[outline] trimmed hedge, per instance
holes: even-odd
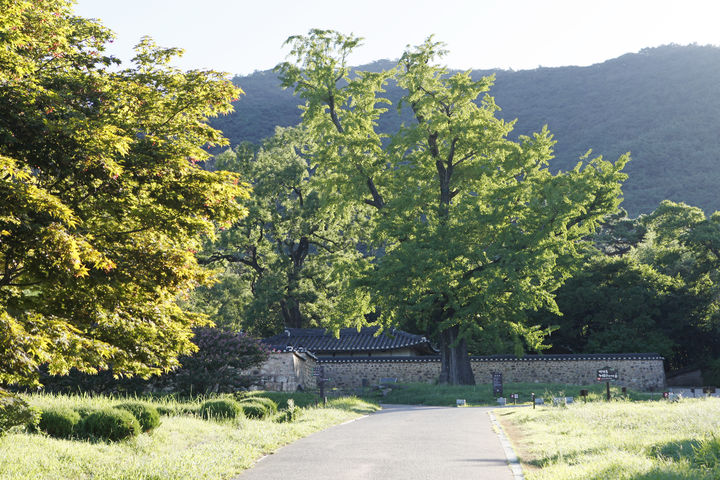
[[[258,397],[247,397],[240,400],[240,406],[241,405],[245,415],[250,418],[263,419],[277,414],[278,409],[276,403],[268,398]]]
[[[200,415],[206,419],[233,419],[244,415],[243,407],[236,401],[231,399],[217,399],[205,401],[200,408]]]
[[[42,411],[38,425],[38,429],[55,438],[70,438],[76,433],[76,429],[81,420],[80,414],[72,409],[60,407],[52,407]]]
[[[145,404],[140,402],[127,402],[114,407],[116,408],[129,411],[139,422],[143,432],[147,432],[155,428],[160,425],[160,415],[158,411],[154,406]]]
[[[262,419],[266,417],[268,413],[266,406],[259,403],[255,403],[248,401],[240,403],[243,412],[246,417],[256,419]]]
[[[241,400],[240,403],[242,403],[245,401],[250,401],[255,403],[259,403],[265,406],[268,411],[268,414],[273,415],[278,412],[278,404],[274,401],[269,398],[263,397],[257,396],[259,397],[250,397],[249,399]]]
[[[141,427],[137,419],[129,411],[112,408],[108,408],[93,412],[86,417],[79,425],[78,429],[83,436],[91,438],[113,441],[117,441],[136,436],[141,432]]]
[[[81,418],[82,420],[99,409],[92,407],[83,406],[81,407],[74,407],[73,410],[79,414]]]

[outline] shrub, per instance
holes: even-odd
[[[73,410],[79,414],[82,420],[88,416],[98,410],[99,409],[92,407],[84,406],[82,407],[74,407]]]
[[[201,405],[200,414],[203,418],[230,419],[243,416],[243,408],[237,401],[230,399],[207,400]]]
[[[246,387],[252,384],[253,378],[242,373],[246,369],[264,362],[268,356],[268,349],[258,340],[244,334],[225,329],[204,327],[195,329],[195,336],[193,341],[198,347],[198,352],[191,356],[180,357],[180,361],[182,366],[175,375],[175,387],[178,392],[189,393],[231,392],[241,387]]]
[[[240,399],[240,403],[246,416],[250,418],[254,418],[263,419],[277,414],[278,408],[276,403],[269,398],[259,397],[248,397]]]
[[[158,411],[154,406],[145,404],[140,402],[128,402],[116,406],[116,408],[129,411],[138,421],[143,431],[147,432],[159,426],[160,422],[160,415]]]
[[[87,437],[112,441],[116,441],[131,437],[136,436],[141,432],[141,427],[137,419],[129,411],[112,408],[108,408],[93,412],[86,417],[80,424],[78,429],[82,435]]]
[[[266,409],[268,415],[275,415],[278,411],[278,404],[270,398],[264,397],[257,396],[253,397],[248,397],[244,399],[240,400],[240,404],[248,402],[251,403],[255,403],[263,405]]]
[[[35,426],[39,418],[38,412],[33,409],[21,398],[0,388],[0,435],[4,434],[13,427],[24,426]]]
[[[72,409],[59,407],[61,408],[50,408],[42,411],[38,425],[38,429],[53,437],[60,438],[71,438],[76,431],[77,426],[81,419],[80,414]]]
[[[260,403],[256,403],[251,401],[245,401],[240,403],[243,412],[246,417],[251,418],[258,419],[262,419],[268,416],[268,410],[266,406]]]

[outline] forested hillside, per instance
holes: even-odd
[[[629,150],[633,159],[625,169],[630,176],[624,188],[625,200],[623,205],[631,215],[651,212],[664,199],[696,205],[708,212],[720,210],[720,196],[716,194],[720,176],[720,48],[697,46],[665,46],[645,50],[587,67],[541,68],[523,71],[473,71],[474,78],[495,73],[496,81],[490,93],[502,109],[499,115],[508,120],[518,118],[514,135],[537,131],[546,123],[557,141],[554,169],[570,169],[589,148],[610,160]],[[246,141],[257,142],[273,133],[275,126],[296,125],[300,120],[299,100],[280,88],[280,83],[274,72],[258,72],[246,77],[236,77],[235,82],[247,93],[236,105],[236,113],[213,120],[213,126],[222,129],[233,145]],[[401,121],[411,121],[409,116],[391,111],[380,122],[382,130],[395,130]],[[359,68],[375,71],[392,66],[394,62],[385,60]],[[395,102],[401,91],[390,85],[387,96]]]

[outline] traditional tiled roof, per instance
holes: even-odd
[[[262,340],[267,346],[276,351],[305,350],[321,355],[325,354],[343,352],[368,352],[386,350],[392,350],[417,346],[430,353],[436,353],[426,338],[422,336],[408,333],[397,329],[386,330],[376,336],[379,327],[364,327],[359,331],[354,328],[348,328],[340,329],[339,338],[321,328],[314,328],[302,329],[288,328],[282,333]]]
[[[602,354],[560,354],[526,355],[522,357],[518,357],[511,355],[473,356],[469,357],[471,362],[486,362],[509,361],[522,362],[545,361],[585,361],[589,360],[604,361],[633,360],[664,360],[664,357],[656,353],[627,353],[611,354],[606,353]],[[319,363],[382,363],[386,362],[395,363],[434,362],[440,362],[442,357],[435,355],[406,357],[396,356],[385,356],[363,357],[339,356],[331,358],[318,358]]]

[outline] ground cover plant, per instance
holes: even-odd
[[[480,384],[471,386],[455,385],[437,385],[424,383],[392,384],[391,391],[384,394],[379,390],[367,390],[364,397],[372,399],[379,399],[382,403],[442,406],[456,406],[456,399],[465,399],[468,405],[497,405],[497,401],[493,393],[491,384]],[[503,388],[508,404],[513,403],[509,396],[515,392],[520,396],[516,403],[527,403],[531,401],[531,394],[535,393],[537,398],[542,398],[544,402],[551,403],[554,397],[573,397],[575,402],[581,402],[580,391],[584,389],[588,390],[587,401],[595,401],[605,398],[605,384],[588,385],[584,386],[561,384],[539,383],[505,383]],[[614,398],[627,398],[633,400],[648,400],[654,398],[659,399],[661,394],[640,393],[630,390],[624,395],[620,387],[612,386],[610,395]]]
[[[720,424],[720,398],[686,399],[677,402],[631,402],[625,401],[577,403],[564,408],[544,407],[537,409],[504,409],[495,412],[514,444],[528,480],[598,480],[605,479],[624,480],[699,480],[720,478],[720,443],[716,434]]]
[[[199,413],[202,404],[210,398],[204,397],[184,399],[168,396],[155,399],[142,399],[142,403],[154,406],[165,412],[158,427],[148,433],[117,442],[57,439],[43,434],[13,431],[0,438],[0,477],[4,480],[36,479],[40,480],[75,479],[111,480],[122,479],[145,480],[212,480],[233,478],[261,457],[292,441],[328,427],[377,410],[378,405],[356,398],[341,398],[329,400],[327,408],[307,406],[290,422],[276,422],[273,417],[262,420],[239,418],[232,420],[203,420]],[[115,407],[130,400],[105,396],[29,395],[24,397],[30,405],[39,409],[62,408],[92,412]],[[292,394],[285,394],[285,408]],[[267,392],[259,392],[255,395],[265,397]],[[300,394],[298,404],[304,396]]]

